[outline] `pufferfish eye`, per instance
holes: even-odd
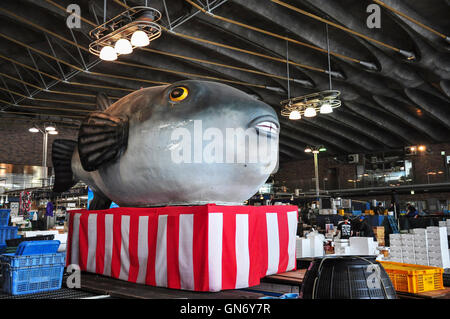
[[[173,102],[179,102],[183,100],[188,96],[189,92],[187,88],[183,87],[177,87],[173,89],[172,90],[169,95],[170,100]]]

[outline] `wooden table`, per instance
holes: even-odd
[[[273,295],[277,296],[288,293],[299,293],[304,276],[306,272],[306,269],[298,269],[300,270],[289,271],[289,272],[272,275],[261,278],[261,282],[260,285],[255,286],[247,288],[244,290],[254,292],[263,293],[267,295]]]
[[[412,293],[401,292],[397,292],[398,298],[401,299],[450,299],[450,287],[445,287],[444,289],[414,294]]]
[[[283,273],[267,276],[261,279],[262,282],[268,282],[286,284],[301,286],[304,277],[307,270],[305,269],[300,269],[296,270]]]
[[[99,275],[83,272],[81,279],[81,289],[90,292],[101,295],[109,295],[114,298],[137,299],[235,299],[257,299],[265,295],[260,291],[264,291],[264,285],[276,284],[280,287],[285,287],[286,291],[280,291],[280,293],[287,293],[293,287],[300,288],[307,269],[300,269],[294,271],[273,275],[267,276],[261,279],[261,285],[246,289],[234,290],[228,290],[217,292],[196,292],[181,290],[162,288],[133,283]],[[401,292],[397,292],[398,299],[450,299],[450,287],[445,287],[445,289],[415,294]]]
[[[87,291],[101,295],[109,295],[114,298],[137,299],[223,299],[257,299],[264,296],[263,294],[241,290],[228,290],[217,292],[197,292],[182,290],[155,287],[141,284],[137,284],[121,280],[94,274],[82,272],[81,279],[81,290]]]
[[[307,269],[312,261],[314,260],[314,257],[305,257],[303,258],[297,258],[297,269]]]
[[[260,281],[263,283],[273,283],[283,285],[295,285],[301,287],[306,271],[306,269],[299,269],[299,270],[278,274],[265,277]],[[444,289],[415,294],[402,292],[397,292],[398,299],[450,299],[450,287],[445,287]]]

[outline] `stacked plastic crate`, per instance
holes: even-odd
[[[16,227],[8,226],[8,223],[10,214],[10,210],[8,209],[1,209],[0,212],[0,253],[4,252],[7,246],[6,244],[6,240],[17,238],[18,238],[17,231],[18,233],[18,228]]]
[[[3,292],[14,295],[20,295],[61,289],[62,280],[65,263],[65,253],[58,253],[59,241],[54,240],[52,241],[28,241],[20,243],[15,253],[9,253],[0,255],[0,263],[2,264]]]

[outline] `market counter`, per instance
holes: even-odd
[[[263,294],[241,290],[226,290],[218,292],[199,292],[183,290],[155,287],[147,285],[138,284],[113,278],[90,273],[82,272],[81,277],[81,290],[88,291],[97,294],[104,295],[108,295],[113,298],[136,299],[216,299],[257,299],[264,296]]]

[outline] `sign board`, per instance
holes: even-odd
[[[19,212],[19,202],[10,202],[10,214],[11,218],[13,217],[17,217]]]

